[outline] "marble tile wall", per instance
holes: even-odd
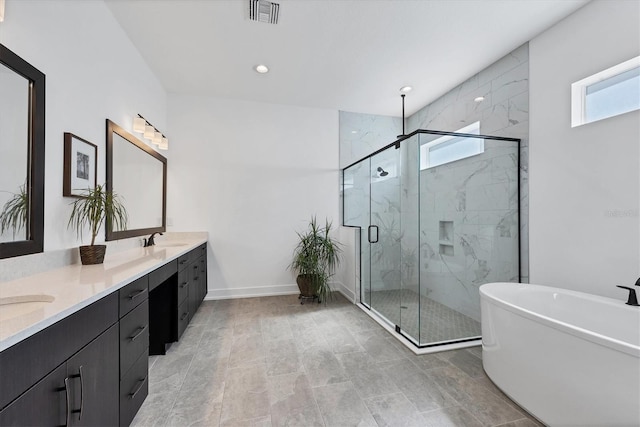
[[[485,153],[422,171],[420,179],[420,286],[421,294],[476,320],[480,320],[479,286],[485,283],[499,281],[518,281],[518,248],[517,197],[518,193],[517,170],[517,159],[518,149],[515,143],[485,139]]]
[[[401,118],[397,117],[381,116],[340,111],[339,118],[340,168],[344,168],[356,161],[389,144],[397,139],[397,135],[402,134],[402,123]]]
[[[407,119],[409,132],[419,129],[454,131],[480,120],[480,133],[486,135],[521,138],[520,159],[520,221],[522,282],[528,282],[528,211],[529,207],[528,176],[529,106],[529,45],[526,43],[456,87],[435,101],[421,109]],[[477,103],[473,99],[483,95],[484,101]]]
[[[408,132],[418,129],[455,131],[476,121],[480,121],[480,134],[520,138],[520,228],[511,234],[520,236],[521,281],[528,282],[528,140],[529,126],[528,59],[529,53],[528,44],[525,44],[456,87],[408,118]],[[340,112],[340,164],[343,168],[395,140],[402,127],[401,118],[344,112]],[[459,192],[454,188],[436,194],[426,195],[422,190],[427,174],[423,173],[420,179],[420,187],[408,185],[415,177],[402,177],[402,208],[409,208],[416,204],[417,195],[411,191],[420,191],[420,208],[430,198],[444,206],[460,209]],[[486,240],[477,236],[488,234],[489,219],[487,215],[467,217],[464,230],[475,245]],[[516,280],[511,267],[494,265],[481,267],[478,258],[476,271],[465,273],[466,281],[462,288],[469,289],[479,283],[473,275],[483,275],[482,269],[493,271],[486,278],[501,271],[501,276]],[[477,192],[469,192],[465,209],[477,211],[485,201],[502,188],[500,183],[492,183]],[[369,206],[363,193],[361,200],[345,209],[345,220],[348,211],[351,220],[361,215],[358,219],[366,229],[367,223],[364,217],[369,215]],[[402,247],[411,248],[411,218],[405,216],[403,222],[408,227],[398,233],[402,238]],[[511,228],[516,223],[516,211],[498,218],[495,227]],[[444,288],[449,289],[461,284],[452,274],[448,279],[454,285]],[[512,241],[498,245],[504,252],[508,246],[513,253]],[[391,264],[398,268],[405,261],[392,259]],[[513,161],[506,155],[503,159],[490,161],[495,163]],[[404,153],[404,165],[408,164],[411,159]],[[479,103],[473,100],[482,95],[485,100]],[[470,234],[473,225],[480,234]],[[488,176],[478,171],[478,178]],[[454,299],[443,295],[443,301]],[[345,204],[350,195],[345,191]],[[421,254],[421,270],[425,254]],[[472,315],[474,310],[463,309]],[[407,276],[407,284],[414,282]],[[459,212],[457,221],[463,218]],[[368,246],[364,240],[362,249]],[[509,201],[514,203],[510,192]],[[363,280],[366,269],[362,268]],[[363,209],[358,214],[358,205]],[[436,273],[428,269],[431,275]],[[436,268],[433,262],[431,268]]]

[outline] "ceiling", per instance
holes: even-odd
[[[414,87],[405,100],[408,116],[584,5],[586,0],[280,0],[280,17],[277,25],[248,20],[248,0],[105,0],[108,7],[169,93],[211,96],[393,116],[400,116],[399,88],[406,84]],[[266,74],[258,74],[253,68],[259,64],[266,64],[271,70]]]

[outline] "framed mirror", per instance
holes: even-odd
[[[106,240],[108,241],[145,235],[166,230],[166,191],[167,159],[147,145],[113,122],[106,119],[106,142],[107,146],[106,167],[106,183],[107,191],[112,191],[119,196],[127,211],[128,217],[128,226],[126,230],[113,229],[113,225],[106,222]]]
[[[45,75],[0,43],[0,259],[42,252],[43,248],[44,222],[44,178],[45,156]]]

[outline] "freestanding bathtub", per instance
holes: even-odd
[[[619,300],[545,286],[511,283],[491,283],[480,286],[483,353],[483,365],[488,376],[507,395],[541,421],[550,426],[640,426],[640,307],[625,306],[627,294],[622,291]]]

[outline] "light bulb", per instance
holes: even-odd
[[[146,122],[143,118],[139,117],[135,117],[133,120],[133,131],[136,132],[141,133],[145,131]]]
[[[148,125],[145,126],[144,135],[143,133],[144,138],[151,139],[153,138],[155,134],[155,130],[152,126]]]

